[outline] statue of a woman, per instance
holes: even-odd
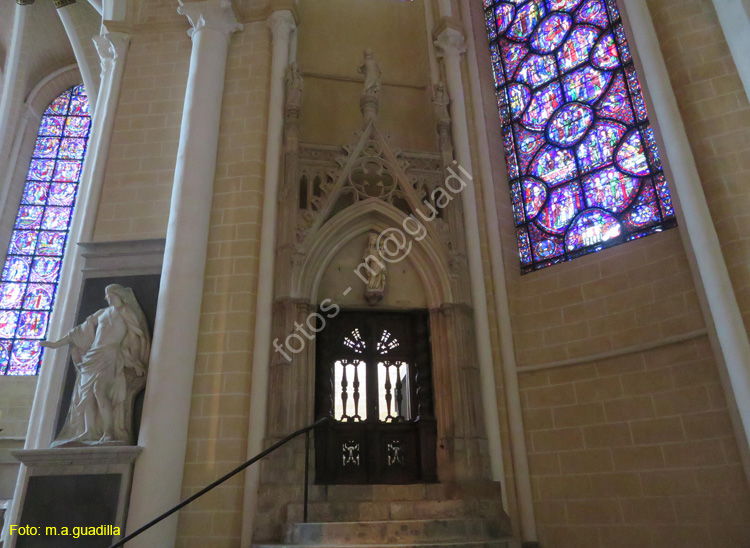
[[[150,338],[144,313],[137,302],[132,290],[118,285],[110,285],[105,288],[105,295],[109,306],[96,312],[58,341],[41,343],[43,347],[54,348],[70,345],[77,376],[71,403],[64,425],[52,447],[132,443],[132,406],[135,395],[144,385],[150,349]]]

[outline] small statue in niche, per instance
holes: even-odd
[[[368,248],[365,250],[364,261],[368,268],[369,278],[365,290],[365,297],[368,303],[373,306],[379,303],[383,298],[385,292],[387,277],[387,270],[385,264],[382,260],[379,244],[378,235],[374,233],[369,233]]]
[[[359,68],[359,73],[364,74],[365,76],[364,85],[362,95],[377,96],[379,93],[381,82],[381,72],[378,64],[374,58],[372,48],[366,48],[364,51],[364,58],[363,63]]]
[[[40,345],[55,349],[69,344],[76,371],[76,381],[70,406],[63,428],[51,447],[98,445],[125,445],[133,443],[132,434],[132,411],[134,398],[144,385],[150,350],[150,337],[145,316],[131,289],[114,284],[105,287],[105,295],[109,306],[96,312],[58,341],[44,341]]]
[[[303,81],[299,71],[299,68],[296,62],[292,62],[289,66],[286,78],[286,90],[287,94],[286,105],[287,110],[293,109],[295,110],[299,110],[301,106],[304,86],[303,85]]]

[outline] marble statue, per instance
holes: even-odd
[[[359,73],[364,74],[365,77],[362,95],[377,96],[379,93],[381,82],[381,74],[379,66],[373,56],[373,51],[369,48],[364,49],[364,58],[363,63],[359,68]]]
[[[369,276],[365,290],[365,297],[369,304],[374,306],[382,300],[385,292],[387,277],[387,270],[385,264],[381,258],[381,251],[379,247],[378,235],[374,233],[369,234],[368,246],[365,252],[364,261],[368,266],[368,270]]]
[[[44,341],[40,345],[55,349],[69,344],[76,371],[76,381],[68,414],[61,432],[51,446],[118,445],[132,444],[132,409],[134,396],[144,387],[150,349],[150,337],[145,316],[136,299],[132,289],[116,285],[108,285],[104,291],[109,306],[96,312],[58,341]]]

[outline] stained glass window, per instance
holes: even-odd
[[[522,268],[525,273],[667,229],[677,225],[669,191],[617,5],[616,0],[482,0],[484,9],[511,187],[511,194]]]
[[[44,352],[38,343],[45,339],[58,285],[62,260],[66,245],[91,123],[87,98],[83,85],[72,88],[55,99],[43,114],[25,185],[0,280],[0,375],[36,375]]]

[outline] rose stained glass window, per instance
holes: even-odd
[[[91,122],[87,97],[83,85],[78,85],[68,90],[54,100],[43,114],[26,181],[0,280],[0,375],[36,375],[44,352],[38,343],[45,339],[59,280],[60,272],[88,140]]]
[[[617,6],[616,0],[483,0],[511,189],[511,195],[522,269],[526,273],[676,226],[674,211],[656,143]]]

